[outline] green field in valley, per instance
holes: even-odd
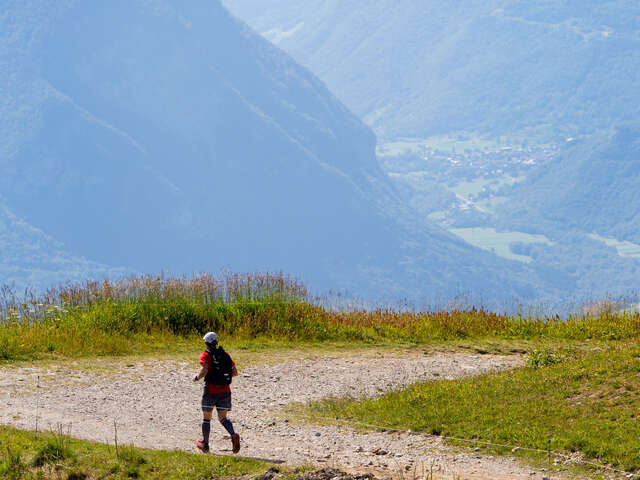
[[[589,234],[588,237],[590,238],[604,243],[608,246],[615,247],[617,251],[619,256],[623,257],[640,258],[640,245],[638,245],[628,241],[620,241],[613,238],[604,237],[596,234]]]
[[[513,232],[509,231],[501,232],[497,231],[493,228],[472,227],[470,228],[453,228],[449,231],[459,236],[469,243],[478,247],[492,252],[504,258],[528,263],[533,260],[531,257],[514,253],[511,249],[511,244],[516,243],[541,243],[553,246],[553,242],[543,235],[537,235],[520,232]]]

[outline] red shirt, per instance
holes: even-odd
[[[208,394],[215,394],[231,392],[230,385],[220,385],[208,384]],[[200,359],[201,366],[206,364],[209,369],[213,368],[212,367],[210,354],[206,351],[201,354]],[[232,367],[235,367],[235,363],[231,359]]]

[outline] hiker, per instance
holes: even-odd
[[[217,410],[218,420],[231,436],[233,453],[238,453],[240,449],[240,436],[235,432],[231,420],[227,418],[227,414],[232,410],[230,385],[233,377],[238,374],[235,364],[229,355],[222,347],[218,346],[218,336],[213,332],[209,332],[203,338],[206,345],[206,351],[201,354],[200,359],[201,369],[194,379],[194,383],[205,378],[204,390],[202,398],[202,406],[203,416],[202,429],[203,439],[196,442],[196,447],[206,454],[209,450],[210,423],[212,416],[213,407]]]

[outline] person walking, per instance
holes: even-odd
[[[238,374],[235,364],[229,355],[218,343],[218,336],[213,332],[208,332],[203,338],[207,349],[201,354],[200,359],[201,371],[193,378],[194,383],[204,378],[204,388],[201,405],[203,414],[202,431],[203,440],[197,440],[196,445],[198,449],[205,453],[209,452],[210,423],[214,406],[217,412],[218,420],[231,436],[233,453],[238,453],[240,449],[240,435],[234,431],[233,423],[227,416],[232,407],[230,385],[233,377]]]

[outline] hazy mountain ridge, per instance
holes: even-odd
[[[54,5],[36,0],[29,3],[12,2],[4,18],[11,20],[12,41],[2,42],[3,78],[11,104],[3,107],[18,112],[1,132],[0,144],[11,146],[2,160],[4,175],[0,184],[6,204],[16,215],[52,235],[76,255],[151,273],[164,269],[174,273],[231,268],[238,270],[285,270],[309,282],[312,287],[391,296],[429,297],[471,291],[486,298],[516,298],[548,294],[558,287],[549,282],[532,281],[532,271],[474,248],[408,210],[401,202],[375,159],[375,135],[329,93],[318,79],[231,16],[216,2],[139,1],[69,2]]]
[[[0,206],[0,278],[19,294],[26,288],[42,290],[55,286],[60,283],[75,282],[93,278],[98,279],[106,277],[116,278],[132,272],[122,268],[114,268],[71,255],[61,244],[40,230],[19,219],[4,207]]]
[[[638,66],[640,9],[636,3],[626,0],[602,2],[527,2],[520,0],[477,1],[454,4],[437,1],[426,2],[381,0],[366,3],[356,2],[307,0],[292,3],[279,0],[226,0],[225,4],[236,14],[271,39],[322,78],[335,93],[383,137],[410,136],[422,137],[455,131],[465,131],[492,136],[510,135],[554,139],[611,127],[611,123],[637,116]]]

